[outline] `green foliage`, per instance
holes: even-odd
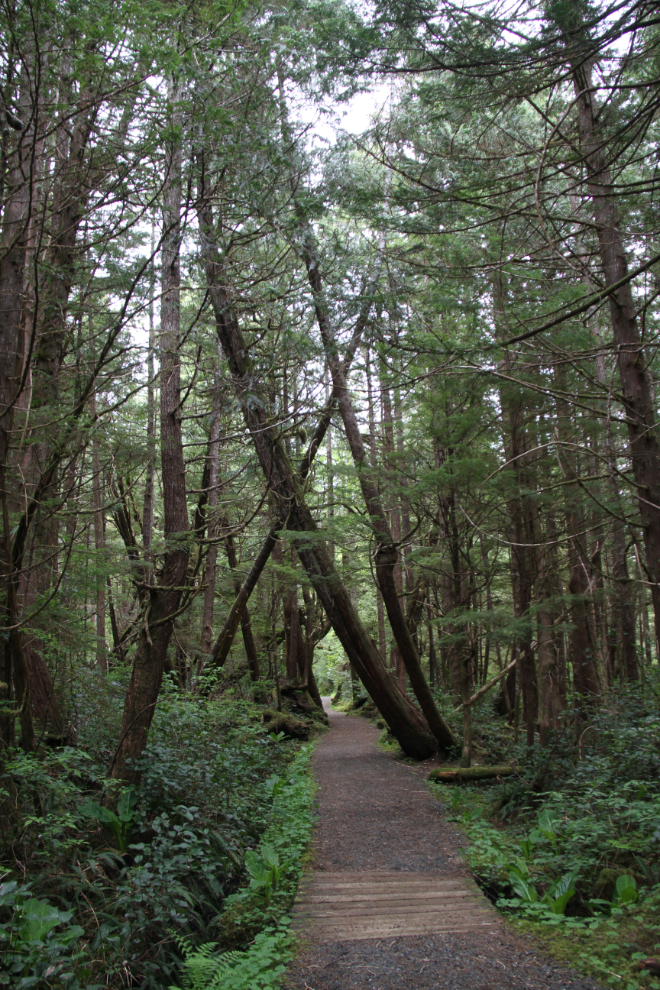
[[[270,926],[257,935],[253,943],[246,950],[217,953],[217,944],[210,943],[193,950],[189,942],[183,940],[179,942],[184,958],[181,986],[187,990],[271,990],[278,986],[285,971],[285,965],[291,957],[291,938],[288,928],[288,918],[282,918],[279,926]],[[175,986],[169,990],[178,990]]]
[[[277,853],[269,843],[262,843],[259,852],[249,851],[245,853],[245,866],[251,878],[250,883],[250,889],[263,895],[267,903],[270,901],[271,893],[277,889],[278,883],[285,868],[285,864],[281,864]]]
[[[29,884],[20,885],[15,881],[0,884],[0,984],[20,988],[51,986],[74,990],[87,985],[83,982],[90,972],[80,965],[83,954],[77,948],[77,944],[84,931],[82,927],[71,923],[74,911],[62,911],[48,902],[32,896]]]
[[[631,904],[638,900],[638,895],[635,878],[624,874],[617,878],[615,891],[615,895],[612,902],[613,906],[619,906]]]
[[[134,787],[122,789],[119,797],[116,813],[103,806],[91,801],[85,802],[81,805],[79,811],[82,816],[95,819],[104,824],[108,825],[114,834],[119,852],[124,853],[128,849],[129,839],[132,824],[137,817],[136,809],[138,797]]]
[[[311,788],[308,772],[309,749],[285,739],[270,741],[260,721],[260,709],[246,701],[208,701],[167,689],[160,702],[141,764],[143,776],[140,788],[123,788],[114,812],[102,804],[106,759],[105,732],[108,698],[98,709],[98,724],[89,713],[78,750],[64,749],[29,757],[16,750],[5,763],[0,783],[14,808],[0,837],[0,855],[7,871],[18,857],[30,874],[31,896],[58,913],[59,923],[44,938],[46,955],[64,972],[63,959],[74,973],[88,972],[85,985],[130,972],[146,987],[160,988],[175,979],[182,961],[168,930],[185,931],[192,945],[229,938],[229,944],[244,947],[271,919],[275,922],[291,903],[302,853],[309,837]],[[28,980],[42,972],[39,951],[22,947],[19,955]],[[10,920],[1,917],[17,946],[21,899]],[[79,949],[67,942],[65,916],[81,937]],[[249,866],[256,872],[262,862],[266,872],[252,890]],[[99,825],[113,832],[113,851]],[[231,899],[246,880],[237,905]]]
[[[285,912],[291,907],[302,865],[303,856],[309,841],[312,823],[311,804],[313,785],[309,769],[312,747],[308,745],[302,748],[290,766],[285,779],[274,775],[266,781],[266,788],[272,796],[273,804],[271,820],[257,849],[245,852],[245,865],[250,878],[247,888],[228,898],[223,930],[236,941],[253,936],[253,942],[243,951],[218,952],[217,943],[208,943],[195,950],[188,940],[178,940],[184,957],[182,986],[194,990],[221,987],[225,990],[268,990],[278,985],[291,953],[291,936],[288,929],[289,919]]]
[[[469,837],[467,861],[485,890],[498,907],[517,920],[535,924],[535,931],[556,932],[546,936],[554,953],[614,984],[635,987],[657,987],[659,981],[639,974],[638,961],[659,952],[657,908],[660,891],[658,833],[660,794],[657,771],[660,748],[660,716],[643,702],[639,690],[622,691],[601,710],[593,713],[588,737],[583,735],[582,752],[568,736],[556,738],[552,746],[527,755],[522,748],[516,755],[526,766],[520,779],[495,785],[482,784],[454,789],[450,794],[435,785],[433,790],[447,802],[449,812]],[[498,727],[487,714],[483,720],[493,739]]]
[[[256,850],[246,854],[246,867],[250,877],[249,885],[226,899],[227,910],[221,920],[221,929],[234,945],[248,940],[263,927],[264,921],[270,919],[275,922],[291,908],[311,832],[312,820],[311,802],[314,789],[309,767],[312,749],[311,745],[304,745],[292,762],[285,777],[267,782],[267,788],[273,793],[271,819]]]

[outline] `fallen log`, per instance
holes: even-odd
[[[439,783],[456,783],[476,781],[507,776],[522,772],[522,767],[510,766],[475,766],[467,768],[453,768],[445,769],[439,768],[432,771],[429,776],[429,780]]]

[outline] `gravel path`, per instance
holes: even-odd
[[[442,807],[431,796],[425,784],[429,765],[410,766],[396,761],[374,745],[379,731],[364,719],[330,712],[331,730],[316,750],[313,764],[318,785],[319,821],[316,829],[314,871],[385,870],[427,872],[449,878],[466,874],[460,853],[462,837],[444,818]],[[597,983],[564,970],[534,951],[532,940],[512,934],[502,922],[494,931],[465,934],[448,934],[322,943],[310,939],[287,975],[285,990],[452,990],[599,990]]]

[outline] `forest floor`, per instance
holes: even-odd
[[[318,746],[313,761],[318,790],[319,816],[315,834],[312,870],[319,875],[383,871],[433,875],[444,880],[468,878],[460,850],[464,842],[459,832],[446,822],[443,808],[431,795],[425,783],[430,765],[409,766],[376,747],[379,731],[365,719],[329,711],[331,731]],[[500,917],[492,927],[483,931],[336,941],[324,941],[311,930],[301,933],[301,951],[285,979],[286,990],[489,990],[598,990],[596,982],[559,967],[536,947],[532,937],[516,935]]]

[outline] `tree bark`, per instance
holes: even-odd
[[[593,708],[600,699],[601,691],[594,662],[595,648],[588,620],[586,598],[590,591],[589,580],[582,563],[577,563],[572,567],[568,588],[569,592],[574,598],[571,609],[572,628],[570,634],[571,652],[573,667],[574,689],[587,709]]]
[[[155,444],[155,405],[154,360],[156,345],[154,315],[155,271],[153,258],[154,252],[154,229],[152,224],[151,239],[151,252],[152,258],[149,277],[150,286],[149,309],[149,340],[147,358],[147,443],[148,451],[143,506],[143,522],[142,529],[145,564],[145,580],[150,583],[152,566],[151,553],[153,530],[154,502]]]
[[[13,136],[4,167],[5,196],[0,239],[0,496],[2,501],[5,561],[5,589],[4,622],[10,630],[4,644],[4,680],[6,696],[20,710],[21,742],[24,749],[33,750],[36,743],[29,700],[29,675],[20,631],[14,627],[19,620],[18,583],[12,545],[12,533],[8,507],[9,456],[15,404],[20,387],[23,360],[22,347],[22,315],[25,269],[32,188],[32,169],[34,162],[35,123],[29,128],[22,128]],[[28,75],[24,70],[20,84],[19,105],[21,118],[26,121],[31,117],[32,97]],[[13,718],[0,715],[0,728],[4,745],[12,745],[14,739]]]
[[[108,660],[106,640],[106,623],[105,578],[103,574],[104,526],[102,481],[99,450],[99,441],[96,436],[92,442],[93,446],[92,455],[94,526],[94,533],[96,556],[95,564],[96,572],[96,663],[99,668],[107,672],[108,666]]]
[[[304,246],[303,255],[314,300],[317,320],[334,386],[339,392],[339,408],[358,478],[373,530],[377,548],[375,556],[377,578],[392,631],[414,691],[430,728],[442,748],[447,749],[456,745],[455,735],[439,712],[423,672],[416,647],[407,625],[399,596],[395,573],[399,557],[381,502],[375,477],[368,462],[357,419],[351,400],[344,370],[339,359],[336,342],[331,331],[324,302],[320,273],[309,239]]]
[[[159,695],[168,647],[173,629],[173,617],[179,606],[186,577],[189,553],[188,519],[181,420],[180,355],[180,267],[179,250],[181,234],[181,159],[180,138],[174,134],[169,140],[163,199],[162,292],[161,301],[160,354],[160,417],[161,463],[164,516],[164,532],[167,544],[162,571],[155,584],[148,587],[149,603],[137,647],[130,684],[125,704],[119,742],[110,771],[112,778],[138,784],[141,774],[134,762],[143,752]],[[176,101],[176,89],[172,94]]]
[[[243,639],[252,681],[257,682],[260,678],[260,669],[257,649],[252,629],[250,615],[246,605],[242,609],[240,621]],[[226,539],[225,543],[228,562],[231,570],[236,574],[238,563],[233,537],[229,534]],[[241,595],[242,586],[238,578],[235,582],[235,589],[237,597]]]
[[[515,491],[509,503],[511,545],[510,554],[512,591],[514,614],[519,630],[517,635],[519,684],[522,695],[527,747],[534,746],[538,702],[535,664],[532,643],[531,608],[535,565],[533,554],[535,540],[534,527],[530,516],[528,467],[522,462],[529,446],[525,424],[525,406],[521,389],[512,394],[503,386],[500,393],[506,461],[511,467]],[[504,293],[500,277],[493,280],[493,302],[496,326],[504,322]],[[511,357],[507,350],[504,363],[510,373]]]
[[[656,636],[660,650],[660,445],[648,371],[637,320],[631,284],[627,283],[608,296],[614,344],[617,350],[617,361],[627,425],[633,472],[637,488],[638,504],[646,551],[646,568],[651,587]],[[592,198],[599,249],[606,287],[612,286],[627,276],[628,266],[617,205],[613,190],[607,150],[600,128],[590,64],[573,65],[573,78],[580,134],[588,178],[588,187]]]
[[[248,350],[235,317],[227,289],[221,283],[221,269],[213,241],[213,221],[210,207],[205,200],[202,182],[200,201],[200,233],[210,295],[215,318],[217,335],[228,363],[246,423],[265,477],[278,503],[278,509],[292,533],[291,540],[341,643],[369,693],[406,753],[415,758],[427,758],[435,749],[434,740],[420,715],[394,686],[382,668],[377,648],[368,635],[351,601],[319,536],[318,529],[304,500],[300,483],[276,432],[268,423],[267,402],[257,389],[254,368],[249,367]]]
[[[383,431],[383,462],[391,473],[394,469],[393,459],[394,451],[394,425],[390,390],[381,363],[381,419]],[[401,689],[405,694],[406,688],[406,666],[402,654],[395,637],[391,652],[391,667],[395,672]],[[395,503],[389,512],[389,523],[392,539],[398,547],[401,541],[401,519],[399,508]],[[399,553],[394,567],[393,578],[397,593],[400,599],[403,593],[402,567]],[[379,586],[379,590],[382,600],[382,590]]]
[[[231,608],[228,616],[210,654],[209,663],[222,668],[226,660],[241,619],[242,611],[249,599],[277,543],[277,532],[286,525],[286,519],[282,519],[281,524],[273,527],[267,536]],[[337,398],[333,388],[308,447],[307,451],[298,468],[297,476],[300,482],[304,482],[308,475],[317,452],[326,436],[330,437],[330,425]],[[345,368],[350,366],[360,339],[366,317],[366,313],[357,323],[351,342],[348,346],[344,362]],[[334,547],[331,540],[329,546],[330,557],[334,562]]]
[[[216,393],[211,417],[207,461],[207,479],[208,490],[206,506],[207,518],[206,532],[208,543],[204,572],[205,589],[204,593],[202,617],[202,632],[200,644],[201,663],[210,652],[213,639],[213,627],[217,550],[216,538],[218,526],[217,511],[218,501],[220,418],[218,398]]]

